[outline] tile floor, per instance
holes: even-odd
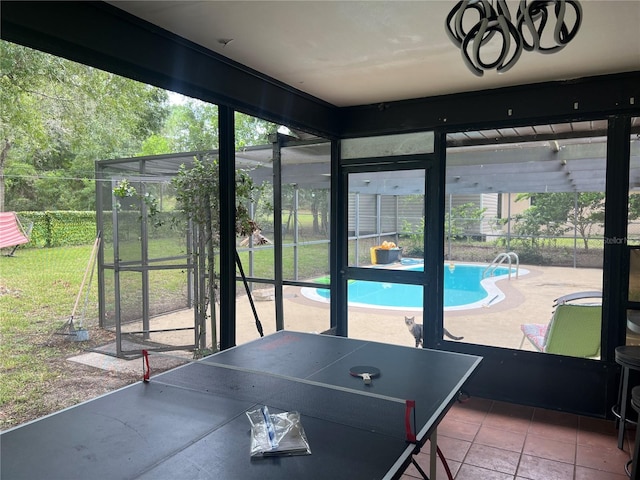
[[[617,434],[614,422],[524,406],[475,398],[462,403],[456,403],[444,419],[438,430],[438,444],[446,459],[455,480],[628,480],[624,467],[629,459],[635,436],[635,430],[628,431],[623,451],[617,448]],[[429,472],[429,450],[428,443],[416,459],[425,472]],[[414,480],[422,477],[412,464],[403,475],[402,480]],[[442,463],[438,461],[437,480],[448,479]]]

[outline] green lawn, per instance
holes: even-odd
[[[298,279],[302,281],[329,274],[329,244],[313,244],[313,245],[298,246]],[[253,252],[253,259],[254,263],[252,276],[260,278],[274,279],[274,250],[271,248],[261,248]],[[293,247],[283,247],[283,275],[286,280],[294,280],[294,251]],[[249,252],[243,251],[239,253],[246,276],[249,276]]]
[[[24,410],[37,412],[42,406],[43,398],[47,391],[47,383],[60,376],[60,370],[50,368],[51,359],[83,351],[81,342],[60,342],[56,333],[71,316],[81,283],[91,255],[92,245],[76,247],[65,247],[46,249],[18,249],[14,257],[0,256],[0,370],[2,377],[0,384],[0,409],[11,403],[12,411],[19,413]],[[97,316],[97,282],[94,276],[86,310],[84,293],[81,298],[76,314],[77,320],[82,311],[95,323]]]
[[[75,327],[81,320],[85,327],[97,325],[98,314],[97,297],[97,270],[93,275],[88,296],[85,289],[79,296],[81,284],[91,256],[92,245],[70,247],[19,249],[13,257],[0,256],[0,371],[2,378],[0,385],[0,429],[4,423],[12,424],[7,415],[35,417],[48,412],[45,403],[48,386],[65,375],[63,359],[84,352],[89,346],[83,342],[66,341],[59,333],[71,316],[77,298],[79,302],[75,315]],[[303,246],[299,248],[299,279],[304,280],[328,275],[328,244]],[[151,296],[165,298],[185,289],[185,273],[180,270],[161,270],[151,274]],[[254,277],[273,279],[273,249],[262,249],[254,253]],[[283,257],[284,279],[293,279],[293,248],[285,248]],[[163,256],[177,247],[153,241],[152,256]],[[135,245],[121,245],[121,252],[135,259]],[[140,287],[135,283],[128,287],[124,289],[135,297]],[[242,252],[243,267],[248,275],[248,252]],[[90,269],[87,274],[87,284],[91,276]],[[245,289],[239,288],[238,293],[243,294]]]

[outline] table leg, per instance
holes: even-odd
[[[435,429],[430,437],[430,480],[436,480],[437,455],[437,429]]]

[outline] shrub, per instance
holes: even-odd
[[[46,211],[42,212],[26,211],[17,213],[25,229],[27,223],[34,222],[30,237],[30,242],[24,247],[54,247],[91,244],[96,236],[96,212],[90,211]]]

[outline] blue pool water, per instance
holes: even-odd
[[[495,285],[495,281],[506,276],[509,272],[508,267],[499,267],[493,272],[493,276],[486,279],[482,278],[486,265],[474,265],[456,264],[452,269],[449,265],[445,265],[444,288],[444,307],[450,310],[458,309],[475,308],[502,300],[505,296]],[[348,283],[348,296],[350,305],[357,306],[397,309],[422,310],[423,286],[364,281],[359,280]],[[302,293],[311,298],[318,296],[314,299],[329,301],[329,289],[309,289],[314,291],[310,296],[308,291]],[[421,270],[423,266],[416,266],[408,270]]]

